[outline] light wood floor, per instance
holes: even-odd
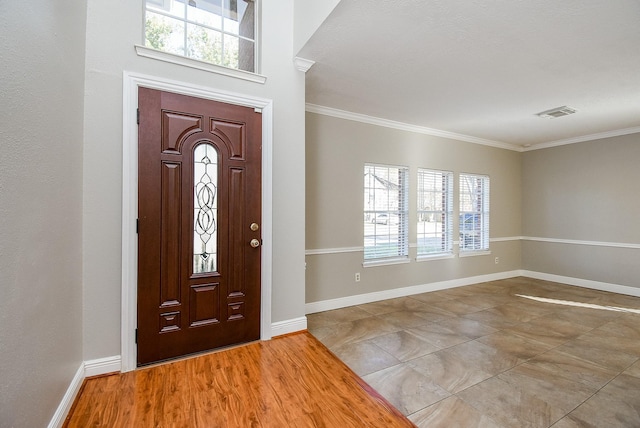
[[[309,330],[370,385],[420,427],[437,428],[463,427],[504,428],[518,427],[555,428],[640,428],[640,298],[520,277],[399,298],[308,315]]]
[[[150,367],[127,373],[87,379],[66,421],[66,427],[242,427],[410,427],[414,425],[359,378],[314,337],[306,332]]]

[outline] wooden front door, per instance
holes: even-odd
[[[260,339],[261,183],[261,114],[249,108],[144,88],[139,88],[138,229],[137,363],[141,365],[215,348]]]

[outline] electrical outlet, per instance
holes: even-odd
[[[360,282],[361,276],[360,278],[360,273],[358,272],[356,273],[355,274],[355,282]]]
[[[499,257],[495,257],[495,264],[499,264]]]

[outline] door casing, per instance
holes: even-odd
[[[273,104],[272,100],[254,97],[157,77],[124,71],[123,76],[123,140],[122,215],[122,302],[121,325],[121,372],[136,370],[136,349],[135,338],[137,302],[137,234],[136,229],[138,190],[137,192],[138,138],[137,112],[138,102],[138,87],[144,87],[260,109],[262,113],[262,237],[261,284],[261,340],[271,339],[272,249],[272,184]]]

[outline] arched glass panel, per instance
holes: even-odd
[[[197,146],[194,151],[194,223],[193,274],[213,272],[217,271],[217,244],[218,200],[217,190],[218,184],[218,152],[213,145],[206,143]]]

